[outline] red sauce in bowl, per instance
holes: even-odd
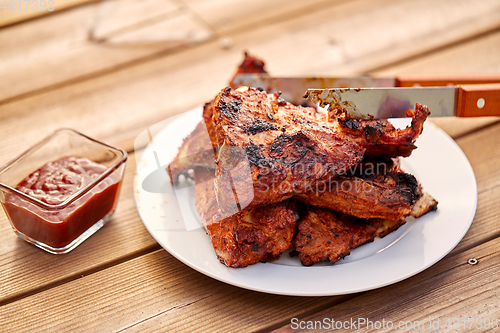
[[[66,207],[53,210],[46,209],[22,199],[19,195],[9,194],[5,201],[4,206],[15,229],[26,236],[54,248],[61,248],[65,247],[113,210],[117,200],[120,184],[120,178],[116,173],[112,173],[93,187],[89,191]],[[73,194],[91,183],[108,168],[103,165],[81,157],[65,157],[53,162],[48,163],[32,173],[17,185],[16,189],[49,205],[56,205],[61,204]]]

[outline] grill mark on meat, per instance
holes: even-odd
[[[287,103],[281,107],[278,103],[279,94],[267,94],[254,88],[237,90],[225,89],[215,98],[213,106],[213,122],[216,128],[217,140],[220,146],[238,146],[249,164],[243,164],[231,170],[231,177],[236,180],[235,186],[240,189],[244,200],[240,198],[246,207],[282,201],[300,192],[304,192],[326,184],[340,174],[344,174],[364,157],[390,157],[394,154],[407,156],[415,146],[407,140],[416,138],[421,130],[421,124],[429,113],[426,108],[418,105],[414,115],[414,124],[410,127],[402,130],[396,129],[386,121],[350,119],[346,117],[335,116],[331,121],[327,120],[327,115],[318,115],[313,108],[304,108]],[[215,181],[217,185],[217,198],[223,211],[232,211],[234,199],[230,185],[225,178],[224,171],[228,169],[225,159],[232,161],[233,157],[219,153]],[[386,193],[390,198],[401,200],[406,206],[406,197],[412,198],[414,190],[408,190],[405,195],[395,196],[391,194],[391,186],[387,184]],[[229,107],[230,102],[237,102],[237,107]],[[396,179],[391,182],[395,188]],[[352,173],[359,172],[355,168]]]
[[[410,215],[412,207],[419,196],[419,187],[415,177],[409,174],[386,172],[383,174],[377,174],[369,176],[338,176],[326,185],[321,185],[314,189],[296,194],[297,199],[309,205],[323,207],[361,218],[382,218],[396,220]]]
[[[371,242],[377,237],[382,237],[395,230],[405,223],[405,219],[396,220],[370,219],[368,220],[360,219],[322,208],[317,208],[306,206],[304,217],[298,222],[298,231],[294,239],[294,243],[297,254],[303,265],[310,266],[318,262],[327,261],[334,263],[349,255],[351,250],[364,244]]]
[[[348,118],[344,120],[343,119],[339,119],[339,123],[341,126],[341,127],[354,131],[358,131],[359,129],[359,124],[355,120],[351,118]]]
[[[418,182],[414,176],[410,174],[404,173],[397,173],[396,176],[397,183],[396,187],[401,191],[401,193],[405,194],[409,202],[413,205],[420,196],[418,192]]]
[[[256,119],[251,125],[247,126],[244,127],[244,131],[245,133],[254,135],[261,132],[272,130],[277,130],[280,128],[275,125],[264,121],[259,119]]]
[[[337,129],[341,133],[345,134],[347,140],[353,140],[353,142],[357,142],[366,148],[365,155],[373,157],[380,156],[390,157],[403,156],[408,157],[416,147],[414,143],[423,130],[423,124],[430,113],[427,107],[420,104],[416,103],[415,110],[406,110],[406,116],[412,118],[411,125],[403,129],[396,128],[386,120],[364,119],[358,119],[350,118],[346,110],[338,108],[329,111],[327,120],[334,126],[338,125]]]
[[[270,157],[277,160],[280,164],[292,166],[302,160],[310,150],[314,150],[314,147],[310,145],[306,145],[303,143],[309,141],[307,137],[303,133],[299,132],[299,133],[292,135],[288,135],[284,133],[279,136],[271,143],[270,148]],[[287,161],[288,156],[295,157],[292,161]],[[284,152],[288,152],[286,155],[282,156]],[[282,159],[276,159],[281,155]]]
[[[253,164],[257,166],[269,166],[270,164],[268,160],[262,155],[260,151],[260,147],[255,144],[252,142],[247,146],[245,148],[246,154],[249,161]]]
[[[222,113],[223,113],[223,115],[233,120],[237,120],[239,118],[239,114],[238,113],[240,109],[242,102],[241,100],[235,100],[228,103],[226,100],[226,95],[231,91],[231,87],[226,87],[219,101],[219,105]]]
[[[376,142],[380,136],[384,135],[383,125],[379,122],[374,123],[376,124],[370,125],[366,125],[364,129],[365,134],[367,141],[372,142]]]

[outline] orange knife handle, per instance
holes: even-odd
[[[495,83],[491,84],[482,84],[462,85],[458,86],[457,113],[457,117],[467,117],[490,116],[500,116],[500,83]]]
[[[479,74],[477,75],[466,74],[462,75],[400,75],[396,77],[396,87],[433,86],[453,86],[463,84],[470,84],[493,83],[500,83],[500,74]]]

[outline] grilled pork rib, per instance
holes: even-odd
[[[360,177],[356,176],[340,176],[327,183],[311,191],[297,194],[296,198],[305,203],[314,206],[327,208],[350,215],[361,218],[377,218],[397,220],[410,215],[413,206],[418,197],[417,188],[418,184],[414,176],[404,173],[387,173]]]
[[[168,165],[167,169],[172,183],[176,183],[180,174],[187,175],[189,170],[199,167],[215,170],[215,149],[210,139],[208,129],[204,121],[201,121],[196,127],[184,140],[174,160]]]
[[[307,107],[295,106],[281,99],[278,94],[269,95],[263,91],[252,88],[245,90],[233,90],[228,87],[219,94],[214,101],[213,122],[215,126],[219,150],[216,173],[216,187],[219,204],[224,211],[238,211],[238,206],[242,207],[279,202],[294,195],[294,190],[297,186],[324,182],[347,170],[363,158],[364,149],[357,144],[344,140],[332,129],[318,124],[315,109]]]
[[[262,261],[266,261],[277,257],[291,246],[296,227],[296,223],[299,217],[295,203],[292,199],[280,203],[246,209],[230,216],[224,217],[217,204],[214,191],[213,173],[207,175],[208,170],[196,169],[195,174],[196,185],[195,190],[196,208],[201,218],[216,254],[219,260],[228,267],[244,267]]]
[[[216,156],[212,158],[210,155],[211,149],[215,154],[217,151],[217,141],[215,132],[215,128],[212,121],[213,109],[213,100],[204,104],[203,111],[203,121],[199,123],[193,132],[189,136],[185,138],[176,157],[168,167],[168,172],[173,183],[177,182],[178,177],[181,173],[187,175],[188,171],[198,167],[215,169],[215,160]],[[233,82],[235,77],[239,74],[244,73],[267,73],[265,66],[264,61],[253,56],[245,52],[243,61],[239,66],[230,83],[230,87],[237,88]]]
[[[358,143],[365,148],[365,156],[379,156],[392,157],[403,156],[407,158],[416,147],[414,143],[423,130],[423,125],[430,113],[427,107],[417,103],[414,110],[406,110],[406,116],[412,118],[411,125],[403,129],[396,128],[386,120],[378,119],[371,120],[350,118],[345,110],[334,109],[328,112],[328,119],[329,126],[336,128],[338,132],[343,134],[347,140]]]
[[[401,171],[397,156],[409,156],[415,147],[415,140],[422,133],[423,124],[429,113],[426,107],[417,104],[415,110],[408,110],[407,115],[412,117],[411,126],[398,130],[385,120],[366,120],[350,119],[343,109],[334,109],[326,113],[318,113],[313,108],[296,106],[286,102],[277,94],[268,94],[261,89],[245,88],[235,89],[233,81],[230,88],[226,88],[212,101],[204,105],[203,120],[184,141],[175,160],[167,167],[173,183],[180,174],[193,175],[189,170],[194,170],[196,207],[217,256],[222,263],[230,267],[241,267],[275,258],[294,244],[303,264],[307,266],[326,260],[333,263],[348,255],[352,249],[394,231],[405,222],[405,216],[419,217],[437,208],[437,202],[424,191],[414,177]],[[263,61],[245,54],[245,58],[237,72],[265,72]],[[292,197],[304,202],[304,214],[299,221],[297,204]]]
[[[279,94],[267,94],[263,91],[252,88],[233,90],[227,87],[214,99],[213,119],[219,151],[216,174],[217,196],[222,209],[226,211],[236,211],[242,207],[278,202],[331,181],[361,161],[366,151],[370,151],[369,156],[375,156],[377,151],[387,151],[383,156],[388,157],[401,152],[408,156],[414,147],[413,142],[422,130],[422,124],[429,112],[426,107],[418,105],[413,115],[412,126],[405,129],[397,129],[385,121],[354,120],[348,121],[339,117],[333,119],[330,115],[317,113],[313,108],[292,105],[281,99]],[[345,130],[346,122],[350,130]]]
[[[405,219],[396,220],[372,219],[359,219],[354,217],[329,210],[315,207],[307,206],[305,215],[298,224],[298,232],[294,240],[295,248],[303,265],[308,266],[327,260],[334,263],[348,255],[352,249],[364,244],[371,242],[377,237],[383,237],[393,231],[406,222]]]

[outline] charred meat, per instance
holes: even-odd
[[[196,206],[216,254],[219,260],[228,267],[245,267],[249,265],[279,257],[281,253],[291,246],[296,227],[296,223],[299,217],[295,201],[289,200],[274,204],[245,209],[229,216],[224,216],[219,209],[215,198],[213,176],[204,174],[208,170],[196,169],[195,174],[196,184],[195,191]]]
[[[325,209],[307,206],[305,215],[298,224],[298,232],[294,240],[295,248],[303,265],[308,266],[324,261],[328,261],[334,263],[350,254],[350,250],[367,243],[371,242],[377,237],[382,237],[393,231],[406,222],[406,219],[395,220],[373,219],[361,219],[329,210]]]
[[[215,98],[214,105],[213,121],[216,129],[217,143],[220,148],[217,162],[216,179],[217,198],[222,209],[229,211],[237,209],[237,205],[243,207],[280,202],[294,195],[294,189],[304,184],[312,187],[346,171],[362,159],[364,150],[359,144],[346,141],[331,128],[319,124],[316,117],[316,109],[293,105],[281,99],[279,94],[269,94],[258,89],[234,90],[227,87]]]

